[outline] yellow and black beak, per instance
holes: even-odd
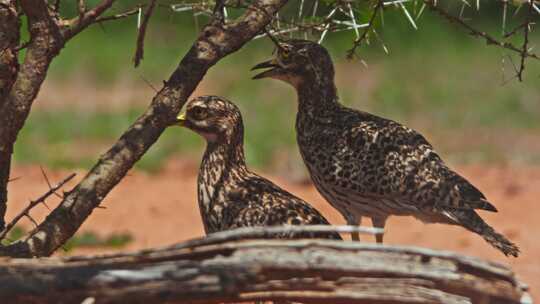
[[[186,113],[184,112],[182,113],[176,118],[175,125],[182,126],[183,128],[186,124]]]
[[[273,78],[274,78],[279,75],[282,75],[285,71],[280,65],[275,57],[273,59],[260,63],[252,67],[252,72],[253,70],[269,68],[269,70],[264,71],[252,77],[252,79]]]

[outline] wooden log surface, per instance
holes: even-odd
[[[275,300],[283,300],[307,303],[470,303],[531,303],[524,285],[518,281],[510,269],[502,265],[453,253],[410,247],[401,247],[327,240],[289,240],[249,239],[264,236],[265,229],[241,230],[214,234],[208,237],[189,241],[165,248],[111,255],[57,258],[23,259],[4,258],[0,260],[0,303],[218,303]],[[242,234],[248,239],[238,240]]]

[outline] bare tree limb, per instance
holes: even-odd
[[[529,0],[528,10],[527,13],[526,20],[524,24],[524,39],[520,56],[521,57],[520,66],[517,76],[518,76],[519,81],[523,81],[523,73],[525,69],[525,60],[527,56],[528,52],[529,34],[531,25],[533,10],[534,1],[533,0]]]
[[[0,302],[13,303],[80,303],[87,298],[97,300],[101,303],[223,303],[272,300],[308,303],[428,303],[459,304],[466,303],[515,304],[527,297],[525,286],[517,280],[511,270],[500,265],[461,255],[411,247],[398,247],[328,240],[269,240],[229,241],[216,244],[206,244],[193,240],[190,245],[179,244],[168,248],[105,256],[42,259],[36,260],[0,260]]]
[[[14,142],[28,115],[32,103],[35,98],[44,79],[49,65],[52,59],[59,51],[64,44],[60,34],[58,26],[49,11],[47,3],[42,0],[37,1],[21,0],[19,2],[28,20],[28,30],[30,34],[30,40],[24,61],[19,67],[15,49],[19,43],[19,38],[18,34],[20,25],[19,16],[6,17],[5,21],[10,21],[6,30],[11,33],[5,37],[9,40],[0,39],[0,44],[9,43],[16,40],[16,45],[6,48],[2,53],[2,58],[11,57],[9,72],[14,74],[10,77],[3,78],[1,74],[0,79],[7,79],[10,84],[9,90],[3,90],[0,100],[0,135],[0,225],[3,229],[7,197],[7,182],[9,178],[9,173]],[[12,6],[11,13],[16,12],[15,3],[11,2]],[[5,13],[5,7],[2,6],[1,12]]]
[[[93,23],[95,23],[96,19],[112,6],[115,0],[102,0],[98,5],[75,18],[67,22],[68,26],[63,30],[63,35],[66,41],[70,39],[77,34]]]
[[[159,137],[166,128],[173,123],[182,106],[209,69],[222,58],[236,51],[249,41],[269,23],[274,15],[288,0],[258,0],[253,2],[241,17],[229,23],[225,24],[213,20],[203,28],[198,38],[163,87],[154,98],[150,106],[106,153],[102,155],[96,164],[86,176],[64,199],[60,204],[28,238],[5,247],[0,247],[0,255],[24,257],[39,256],[48,256],[68,240],[117,183],[121,180],[135,163]]]
[[[150,0],[150,3],[145,11],[143,19],[140,25],[139,25],[136,45],[136,49],[134,57],[134,66],[137,68],[143,58],[144,54],[144,42],[146,31],[147,26],[156,4],[156,0]]]
[[[47,198],[52,195],[56,193],[56,191],[65,185],[69,181],[74,178],[76,174],[73,173],[60,182],[54,186],[49,186],[49,190],[45,193],[35,200],[30,201],[29,205],[26,207],[10,221],[0,233],[0,240],[4,239],[8,233],[18,222],[22,217],[26,216],[33,221],[33,220],[29,214],[29,211],[41,203],[44,203]],[[35,225],[37,225],[34,220]]]
[[[349,58],[353,58],[354,54],[355,54],[356,50],[367,37],[368,33],[373,29],[374,25],[375,18],[376,18],[380,10],[384,9],[384,1],[382,0],[378,0],[377,4],[375,6],[367,27],[364,30],[361,36],[354,41],[353,47],[349,50],[347,52],[347,57]]]
[[[25,122],[34,100],[42,85],[51,62],[59,53],[67,41],[85,28],[110,7],[114,0],[104,0],[93,9],[86,11],[84,1],[79,1],[80,14],[75,25],[68,23],[69,27],[65,28],[66,24],[60,18],[57,11],[60,1],[56,1],[51,8],[46,0],[0,0],[0,114],[0,158],[0,229],[4,228],[4,217],[6,209],[7,191],[13,146],[18,134]],[[21,45],[19,39],[20,17],[23,13],[26,17],[30,36],[29,40]],[[2,73],[4,65],[3,59],[11,58],[9,72],[13,73],[12,78]],[[19,66],[16,53],[23,47],[27,48],[23,63]],[[5,45],[3,44],[17,41],[15,46]],[[22,13],[17,12],[17,3],[21,7]]]
[[[109,21],[121,19],[138,14],[139,8],[134,8],[121,13],[116,14],[107,16],[101,16],[97,18],[96,17],[95,23],[99,23]]]
[[[424,3],[432,10],[436,12],[443,17],[452,23],[455,23],[468,30],[471,35],[475,37],[479,37],[485,39],[486,43],[490,45],[495,45],[518,53],[524,56],[540,60],[540,57],[534,53],[531,53],[526,50],[523,54],[523,50],[508,42],[503,42],[496,39],[492,36],[482,31],[476,29],[470,25],[460,18],[452,15],[442,8],[436,5],[435,4],[435,0],[424,0]]]
[[[19,31],[21,23],[17,11],[15,0],[0,0],[0,92],[0,109],[2,109],[7,99],[9,92],[14,84],[19,67],[16,48],[20,42],[20,36]],[[11,154],[9,150],[0,148],[0,229],[3,229],[5,225],[4,217],[7,209],[7,185],[9,182],[11,159]]]

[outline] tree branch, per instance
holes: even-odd
[[[520,63],[520,67],[517,75],[519,80],[519,81],[523,81],[523,73],[525,69],[525,62],[528,52],[528,48],[530,29],[532,19],[534,0],[529,0],[528,10],[527,13],[526,20],[524,24],[524,37],[521,54],[520,55],[521,59]]]
[[[134,57],[134,66],[137,68],[143,58],[144,54],[144,42],[146,31],[147,26],[154,9],[157,0],[150,0],[150,3],[145,11],[143,19],[140,25],[139,24],[136,46],[136,51]]]
[[[9,92],[14,84],[19,67],[17,56],[17,47],[20,42],[20,36],[19,31],[21,23],[17,13],[16,0],[2,0],[0,3],[0,109],[2,109],[7,99]],[[4,218],[7,208],[7,185],[9,181],[11,158],[11,153],[7,150],[0,148],[0,230],[4,228],[5,224]]]
[[[539,56],[526,50],[523,52],[522,50],[511,43],[507,42],[503,42],[496,39],[492,36],[482,31],[476,29],[464,21],[460,18],[452,15],[445,10],[436,5],[435,4],[434,0],[424,0],[424,3],[432,10],[438,13],[443,17],[452,23],[455,23],[468,30],[470,34],[475,37],[479,37],[485,39],[486,43],[490,45],[494,45],[519,53],[523,56],[532,58],[540,60]]]
[[[353,58],[354,54],[355,54],[356,50],[367,37],[368,33],[373,29],[374,25],[375,18],[376,18],[380,10],[384,9],[384,1],[382,0],[378,0],[378,1],[375,7],[372,15],[368,23],[368,25],[364,30],[362,34],[359,38],[354,41],[353,47],[349,50],[347,52],[347,57],[349,58]]]
[[[4,48],[1,58],[11,58],[9,73],[13,73],[12,77],[2,78],[6,75],[0,75],[3,82],[6,78],[10,84],[9,90],[4,90],[0,99],[0,134],[0,225],[3,229],[7,197],[7,182],[9,175],[13,146],[19,131],[22,127],[29,113],[32,104],[46,75],[49,64],[63,46],[63,41],[60,35],[58,26],[49,11],[47,3],[42,0],[36,1],[23,0],[19,1],[28,21],[28,30],[30,34],[30,40],[24,61],[19,68],[17,60],[17,53],[15,49],[19,43],[19,32],[20,22],[18,16],[6,17],[6,21],[11,20],[10,28],[6,29],[10,32],[7,40],[1,39],[0,45],[5,43],[16,42],[17,45]],[[1,12],[5,12],[4,5]],[[14,5],[12,9],[16,11]]]
[[[173,124],[177,115],[187,99],[209,69],[222,58],[236,51],[249,41],[271,21],[271,18],[288,0],[258,0],[253,2],[243,15],[233,22],[223,24],[214,20],[204,27],[197,39],[163,87],[153,99],[151,105],[100,159],[86,176],[64,199],[60,204],[47,218],[26,240],[14,243],[4,248],[0,248],[0,255],[25,257],[36,256],[47,256],[51,254],[72,236],[91,213],[96,208],[109,192],[126,174],[169,125]]]
[[[115,0],[102,0],[97,6],[92,9],[82,13],[77,17],[67,22],[67,27],[63,31],[63,36],[66,41],[70,39],[76,35],[87,27],[93,23],[95,23],[97,18],[101,15],[108,9],[111,7]]]
[[[121,13],[116,14],[107,16],[101,16],[95,19],[95,23],[99,23],[109,21],[116,20],[128,17],[137,14],[139,10],[139,8],[134,8]]]
[[[48,186],[50,187],[48,191],[35,200],[30,201],[30,204],[26,207],[13,218],[0,233],[0,240],[2,240],[6,237],[7,233],[11,230],[20,219],[25,216],[30,218],[29,211],[41,203],[45,203],[45,200],[50,196],[56,193],[56,191],[65,185],[69,181],[74,178],[76,174],[73,173],[60,182],[54,186]]]
[[[516,279],[512,271],[501,265],[451,253],[411,247],[398,247],[328,240],[269,240],[229,241],[216,244],[208,244],[196,240],[173,247],[122,254],[90,257],[54,258],[35,260],[0,260],[0,301],[12,303],[56,303],[60,302],[79,303],[88,298],[104,303],[223,303],[255,301],[292,301],[306,303],[438,303],[448,304],[467,303],[516,304],[526,297],[526,287]]]

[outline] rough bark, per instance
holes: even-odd
[[[233,22],[223,24],[218,20],[214,20],[204,27],[196,41],[162,88],[153,99],[150,106],[121,137],[99,160],[83,180],[66,196],[58,207],[31,234],[25,241],[18,242],[6,247],[0,248],[0,254],[19,257],[46,256],[51,254],[73,235],[84,221],[112,189],[173,121],[183,105],[210,67],[223,57],[239,49],[269,23],[273,16],[288,0],[259,0],[253,2],[242,16]]]
[[[0,0],[0,127],[0,228],[4,227],[4,217],[7,206],[7,187],[14,144],[29,114],[32,105],[46,76],[50,63],[59,53],[67,41],[91,24],[107,9],[111,6],[113,0],[104,0],[93,9],[86,12],[81,16],[67,22],[61,19],[55,12],[51,11],[46,0],[26,0],[16,1]],[[26,46],[26,54],[22,63],[18,65],[17,54],[19,45],[20,23],[16,8],[18,2],[27,20],[30,39]]]
[[[2,0],[0,3],[0,109],[2,109],[8,94],[15,81],[17,73],[19,68],[16,49],[20,42],[19,27],[20,29],[20,21],[17,15],[16,4],[15,0]],[[4,149],[0,147],[0,230],[5,227],[4,216],[6,211],[7,201],[7,184],[9,180],[10,172],[11,154],[9,149]]]
[[[234,234],[191,241],[167,248],[115,255],[90,257],[28,259],[7,259],[0,262],[0,303],[80,303],[87,298],[94,299],[96,303],[213,303],[275,300],[308,303],[475,303],[519,303],[528,297],[524,287],[507,267],[477,259],[450,253],[410,247],[396,247],[327,240],[270,240],[226,241],[239,237]]]

